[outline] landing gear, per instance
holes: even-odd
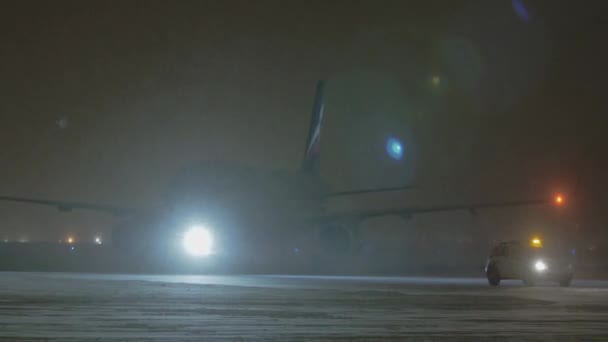
[[[489,285],[494,286],[498,286],[500,283],[501,278],[497,268],[495,265],[489,265],[486,274]]]
[[[563,278],[559,281],[559,285],[562,287],[569,287],[571,285],[572,277],[573,276],[565,276],[567,277]]]
[[[525,286],[535,286],[536,283],[534,279],[530,278],[525,278],[527,279],[523,279],[523,282]]]

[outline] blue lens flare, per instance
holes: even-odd
[[[390,158],[394,159],[395,160],[399,160],[403,158],[404,152],[404,147],[402,143],[402,142],[395,138],[390,137],[392,138],[387,139],[386,146],[386,151]]]
[[[530,14],[526,7],[525,6],[522,0],[512,0],[512,4],[513,8],[518,16],[524,21],[526,22],[530,21]]]

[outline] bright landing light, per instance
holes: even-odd
[[[211,254],[212,244],[212,237],[209,231],[203,227],[197,226],[198,227],[193,227],[185,233],[183,240],[184,247],[188,253],[194,256],[205,256]]]
[[[535,269],[540,272],[545,271],[547,269],[547,265],[541,260],[540,260],[535,263]]]

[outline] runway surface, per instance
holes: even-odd
[[[484,279],[458,278],[277,276],[193,276],[115,275],[53,273],[0,273],[0,341],[39,340],[52,341],[109,340],[202,341],[219,340],[238,341],[261,340],[455,340],[608,340],[608,282],[576,280],[571,288],[563,288],[550,284],[526,288],[518,282],[507,282],[496,288],[489,287]]]

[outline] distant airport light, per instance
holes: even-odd
[[[213,242],[211,234],[208,229],[201,226],[194,226],[184,234],[183,243],[185,250],[190,254],[194,256],[206,256],[212,253],[212,246]]]
[[[95,244],[99,245],[102,244],[102,241],[100,237],[95,237]]]
[[[565,199],[561,194],[557,194],[559,195],[556,195],[554,200],[556,204],[556,205],[560,206],[564,204],[565,200]]]
[[[542,240],[540,238],[536,237],[532,239],[531,238],[530,245],[533,247],[539,248],[542,247]]]
[[[72,237],[68,237],[67,240],[68,244],[70,244],[74,243],[74,238]]]
[[[436,75],[431,78],[431,81],[434,87],[435,85],[436,87],[440,85],[441,81],[440,77]]]

